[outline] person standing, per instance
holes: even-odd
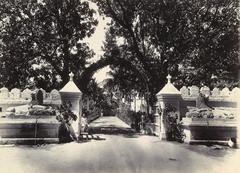
[[[88,124],[87,115],[87,111],[85,110],[84,109],[83,114],[81,119],[82,129],[81,128],[82,132],[88,132]]]

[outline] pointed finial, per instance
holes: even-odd
[[[71,81],[73,81],[74,74],[72,72],[69,74],[70,80]]]
[[[217,76],[213,74],[212,73],[211,79],[217,79]]]
[[[171,84],[171,77],[172,79],[171,75],[168,74],[167,79],[169,84],[170,82]]]

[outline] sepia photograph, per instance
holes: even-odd
[[[0,0],[0,173],[7,173],[236,173],[240,168],[240,0]]]

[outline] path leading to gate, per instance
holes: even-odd
[[[104,117],[100,117],[92,122],[90,124],[91,127],[114,127],[125,128],[129,128],[131,127],[117,117],[115,116],[106,116]]]
[[[104,117],[100,117],[89,124],[90,131],[93,133],[104,133],[111,134],[122,133],[124,134],[129,133],[133,133],[134,131],[130,126],[117,117],[115,116],[106,116]]]
[[[236,173],[239,168],[240,151],[238,150],[224,147],[221,149],[216,149],[216,147],[209,147],[202,145],[191,145],[174,142],[161,141],[158,137],[150,136],[145,136],[135,135],[131,137],[127,135],[105,135],[101,134],[99,135],[103,140],[92,140],[87,142],[79,143],[58,144],[37,146],[19,146],[21,145],[0,146],[0,168],[2,173],[204,173]]]

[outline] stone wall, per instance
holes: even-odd
[[[130,102],[131,106],[131,110],[137,112],[146,112],[147,107],[146,104],[147,104],[144,97],[143,97],[138,96],[134,97],[132,102]]]
[[[208,101],[208,105],[211,107],[215,108],[219,107],[230,108],[228,109],[234,108],[232,109],[240,108],[240,102],[239,104],[240,98],[240,88],[235,87],[231,90],[228,88],[223,88],[222,90],[218,88],[214,88],[213,90],[210,90],[210,88],[206,86],[204,86],[200,88],[196,86],[193,86],[189,87],[183,86],[180,90],[181,95],[180,108],[180,113],[182,117],[186,115],[184,114],[188,111],[189,107],[195,107],[196,105],[196,98],[200,95],[198,94],[202,93],[209,98]]]
[[[29,89],[21,90],[17,88],[14,88],[10,90],[5,87],[4,87],[0,89],[0,112],[5,112],[8,107],[17,106],[27,104],[31,102],[32,98],[31,99],[31,94],[35,92],[37,90],[33,91]],[[55,106],[61,104],[61,99],[60,94],[58,90],[54,89],[50,92],[49,93],[44,90],[45,89],[39,89],[42,91],[43,95],[43,103],[47,105],[50,105]]]

